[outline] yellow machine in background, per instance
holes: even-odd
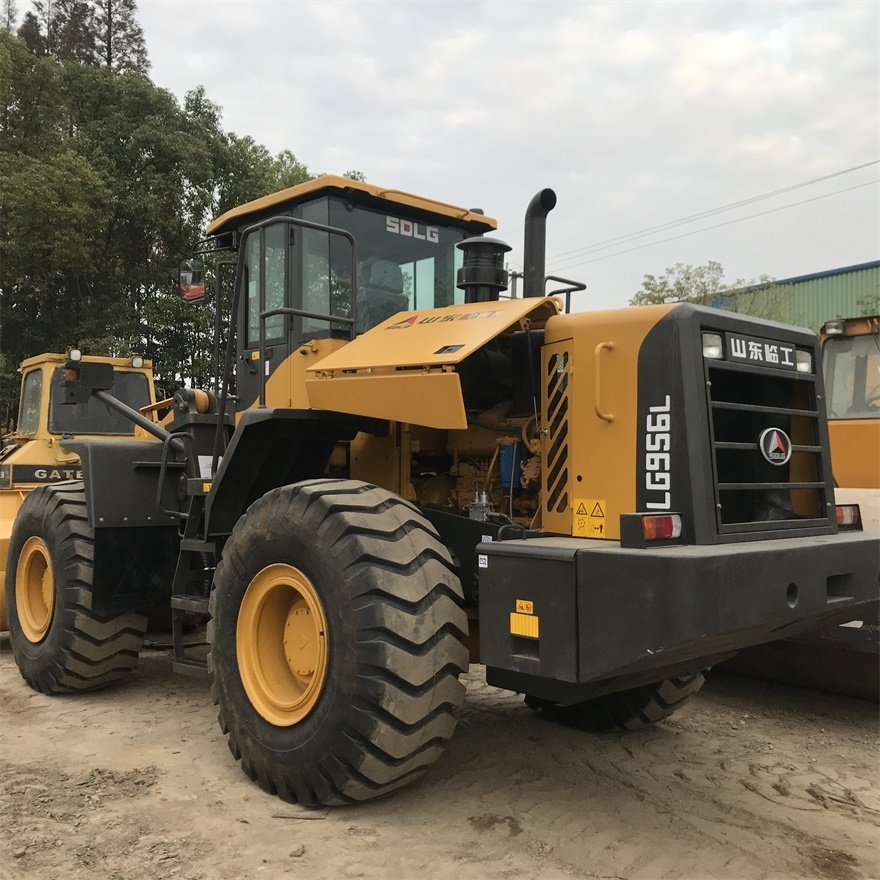
[[[840,319],[826,322],[821,332],[833,470],[836,483],[835,495],[839,503],[860,503],[864,527],[880,531],[880,316]]]
[[[69,354],[44,354],[26,359],[19,368],[22,378],[21,398],[16,430],[4,438],[5,444],[0,453],[0,577],[4,577],[10,534],[18,512],[26,496],[36,487],[83,479],[79,456],[66,448],[66,441],[86,437],[129,437],[139,439],[151,439],[141,428],[94,400],[73,406],[63,406],[63,373]],[[136,356],[129,358],[84,357],[83,362],[109,364],[116,374],[115,395],[134,409],[152,408],[156,403],[151,362]],[[7,630],[5,594],[0,591],[0,633]],[[43,616],[51,612],[49,599],[44,609],[36,616]]]

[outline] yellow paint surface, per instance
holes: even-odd
[[[530,319],[533,327],[540,326],[558,312],[558,303],[552,299],[531,298],[485,303],[475,303],[399,313],[363,334],[340,350],[322,359],[320,363],[309,367],[309,372],[451,365],[458,364],[488,341],[519,322]]]
[[[510,633],[513,635],[535,639],[539,639],[539,618],[533,615],[521,614],[510,612]]]

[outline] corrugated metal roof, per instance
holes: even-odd
[[[867,269],[880,267],[880,260],[877,260],[820,272],[784,279],[777,279],[775,284],[791,284],[855,272]]]

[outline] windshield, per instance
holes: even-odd
[[[82,434],[133,435],[135,425],[129,419],[106,406],[94,397],[77,404],[63,404],[62,367],[53,371],[51,386],[49,428],[52,433],[77,435]],[[136,372],[115,371],[113,386],[108,393],[135,410],[150,404],[149,385],[146,375]]]
[[[880,418],[880,336],[872,334],[852,337],[829,337],[824,344],[824,365],[829,419]]]
[[[440,307],[463,301],[463,292],[455,287],[456,270],[461,266],[462,252],[455,246],[469,236],[464,230],[415,221],[401,216],[389,208],[388,212],[352,206],[340,198],[323,198],[302,207],[302,218],[350,231],[356,239],[358,253],[358,331],[363,332],[401,311]],[[350,252],[348,243],[340,237],[303,229],[303,270],[304,310],[349,317],[350,305]],[[320,322],[306,320],[303,330],[307,332],[325,328]]]

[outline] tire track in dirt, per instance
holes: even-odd
[[[203,683],[173,676],[168,652],[147,652],[135,680],[122,687],[73,699],[30,696],[8,655],[0,656],[0,700],[6,693],[22,724],[0,715],[0,816],[13,817],[0,845],[0,869],[20,880],[172,877],[184,880],[254,878],[430,877],[434,880],[499,880],[516,877],[666,880],[815,877],[821,880],[859,880],[880,875],[875,848],[878,812],[876,707],[855,701],[731,679],[712,682],[671,720],[635,734],[595,736],[551,724],[534,715],[516,696],[486,686],[477,668],[468,675],[468,698],[449,752],[418,786],[361,806],[312,814],[269,797],[247,781],[227,754]],[[151,784],[135,785],[133,775],[158,767]]]

